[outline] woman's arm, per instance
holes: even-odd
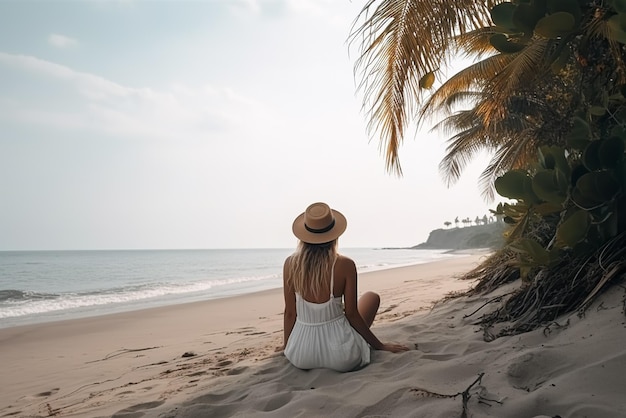
[[[401,344],[389,343],[382,343],[372,332],[361,315],[358,310],[357,295],[357,273],[355,264],[351,259],[345,258],[342,264],[341,274],[345,274],[344,301],[344,308],[345,314],[352,327],[368,342],[371,347],[377,350],[383,350],[396,353],[408,350],[408,347]]]
[[[359,313],[357,305],[357,273],[355,263],[350,258],[342,257],[340,263],[339,269],[337,269],[338,274],[345,277],[344,296],[344,309],[346,317],[353,328],[364,338],[366,342],[376,350],[380,350],[384,348],[384,344],[377,338],[369,328]]]
[[[296,320],[296,307],[295,292],[290,279],[290,258],[287,258],[283,267],[283,285],[285,306],[284,313],[284,334],[283,349],[285,348],[290,335]]]

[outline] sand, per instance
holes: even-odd
[[[408,344],[412,350],[397,354],[374,351],[371,364],[361,370],[343,374],[328,370],[301,371],[290,365],[278,349],[282,344],[282,291],[278,289],[243,296],[60,322],[0,329],[1,368],[0,417],[58,416],[63,417],[333,417],[576,417],[626,417],[626,339],[625,294],[622,285],[614,286],[582,316],[572,314],[536,331],[486,342],[475,320],[494,305],[485,303],[498,294],[509,292],[520,283],[513,283],[493,294],[433,304],[448,293],[468,289],[473,283],[457,279],[486,257],[483,251],[464,256],[431,263],[361,274],[359,291],[374,290],[381,294],[382,302],[373,330],[382,340]]]

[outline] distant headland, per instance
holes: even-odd
[[[410,247],[394,248],[383,248],[386,249],[445,249],[456,250],[486,248],[494,249],[502,247],[504,243],[504,233],[507,228],[507,224],[501,221],[493,222],[479,225],[437,229],[430,232],[427,241]]]
[[[503,234],[507,227],[507,224],[501,221],[494,222],[480,225],[439,229],[431,231],[426,242],[421,243],[409,248],[414,249],[452,249],[456,250],[463,249],[486,248],[498,248],[502,246],[504,242]]]

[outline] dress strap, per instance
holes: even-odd
[[[335,298],[334,297],[333,291],[334,289],[334,270],[335,264],[337,260],[337,256],[333,262],[331,270],[330,292],[330,294],[331,299]]]

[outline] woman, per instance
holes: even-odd
[[[363,367],[370,362],[370,346],[375,349],[396,352],[409,350],[405,345],[382,343],[370,330],[380,303],[377,293],[367,292],[357,302],[357,271],[353,260],[337,253],[337,239],[346,230],[347,222],[344,216],[324,203],[313,203],[293,223],[293,233],[300,240],[297,251],[285,260],[283,272],[285,305],[284,320],[284,354],[293,365],[302,369],[327,368],[343,372]]]

